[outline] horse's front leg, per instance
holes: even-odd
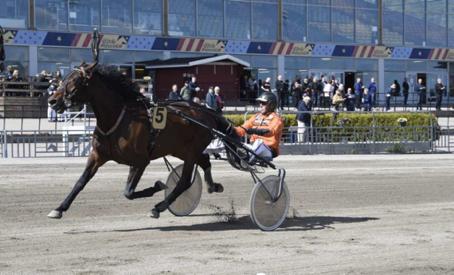
[[[208,186],[208,193],[212,193],[215,192],[219,193],[223,192],[224,189],[222,185],[213,181],[211,170],[211,164],[210,159],[208,154],[201,154],[201,155],[197,160],[197,164],[203,169],[204,173],[204,177],[205,181]]]
[[[83,173],[76,183],[71,191],[68,195],[60,205],[59,207],[51,211],[48,215],[49,218],[53,218],[58,219],[62,217],[62,213],[68,210],[71,204],[76,197],[89,181],[96,173],[99,167],[103,165],[106,161],[99,158],[97,153],[94,150],[90,155],[87,162],[86,167]]]
[[[147,166],[141,167],[137,167],[131,166],[130,169],[128,178],[126,186],[124,192],[124,196],[128,199],[132,200],[137,198],[150,197],[155,193],[167,188],[165,184],[160,181],[156,181],[154,186],[145,189],[141,191],[135,192],[135,189],[146,167]]]
[[[179,196],[191,186],[191,181],[192,173],[195,163],[194,161],[190,161],[186,160],[184,163],[183,170],[181,176],[174,189],[164,200],[157,204],[155,206],[151,211],[151,216],[155,218],[159,218],[161,212],[165,211]]]

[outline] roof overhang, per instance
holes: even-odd
[[[164,65],[166,64],[158,65],[152,65],[149,67],[153,69],[164,68],[174,68],[187,67],[191,67],[199,65],[205,65],[221,61],[230,61],[238,64],[245,67],[250,67],[250,63],[247,62],[236,57],[229,55],[221,55],[217,56],[205,58],[202,58],[197,60],[191,61],[187,63],[179,64],[172,64]]]

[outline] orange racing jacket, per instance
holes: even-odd
[[[240,136],[244,136],[246,133],[246,129],[254,128],[267,129],[270,131],[263,136],[260,136],[255,134],[251,135],[250,139],[251,143],[258,139],[262,139],[265,145],[271,148],[276,155],[279,155],[279,145],[284,125],[282,118],[277,114],[277,113],[273,112],[266,115],[262,115],[261,113],[256,114],[246,121],[245,121],[241,127],[235,127],[236,133]]]

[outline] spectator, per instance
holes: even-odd
[[[368,87],[368,91],[370,95],[371,99],[371,109],[376,107],[376,97],[377,87],[374,78],[371,78],[370,83]]]
[[[288,107],[289,105],[289,85],[290,87],[289,81],[287,78],[284,82],[283,89],[281,107]]]
[[[214,90],[216,97],[216,111],[220,113],[222,113],[222,109],[224,108],[224,101],[221,94],[220,93],[220,87],[216,86],[214,89]]]
[[[435,85],[436,106],[436,108],[437,111],[441,110],[441,108],[442,98],[445,91],[445,87],[442,83],[442,81],[440,77],[439,79],[438,77],[437,82]]]
[[[12,77],[14,70],[13,66],[9,65],[7,67],[6,77],[6,81],[10,81]]]
[[[309,82],[309,86],[311,90],[311,97],[313,106],[318,107],[318,104],[319,100],[318,100],[322,90],[323,90],[320,86],[320,84],[317,78],[318,77],[314,77],[310,83]]]
[[[332,81],[325,81],[323,88],[323,95],[321,105],[326,108],[328,108],[330,107],[331,99],[334,88],[333,84],[332,86]]]
[[[393,95],[394,96],[398,97],[398,96],[402,95],[399,93],[401,92],[401,88],[399,82],[396,80],[393,81],[393,82],[395,85],[395,91]]]
[[[270,92],[271,92],[271,79],[272,78],[268,77],[264,80],[266,81],[262,83],[261,88],[261,93]]]
[[[194,76],[192,76],[190,81],[189,86],[188,86],[191,93],[191,99],[196,96],[198,96],[198,93],[200,90],[199,84],[197,82],[197,78]]]
[[[284,82],[282,79],[282,75],[278,75],[275,83],[275,87],[278,99],[279,104],[281,111],[283,108],[283,104],[284,100],[283,98],[285,97],[284,92]]]
[[[206,95],[205,102],[206,107],[208,108],[216,111],[217,109],[216,96],[213,87],[209,87]]]
[[[357,80],[354,86],[354,91],[355,95],[356,105],[355,103],[357,109],[361,109],[361,104],[362,100],[363,92],[364,87],[361,81],[361,78],[357,78]]]
[[[178,92],[178,88],[177,84],[173,84],[172,86],[172,90],[170,91],[168,96],[168,100],[180,100],[181,98]]]
[[[363,91],[362,101],[363,103],[363,110],[367,112],[371,111],[371,106],[372,98],[368,90],[368,88],[364,88]]]
[[[348,88],[347,91],[346,105],[347,111],[355,111],[355,94],[352,89],[353,88]]]
[[[58,81],[55,79],[53,79],[49,81],[50,84],[47,90],[48,94],[49,97],[53,95],[57,89],[58,85]],[[57,120],[57,114],[55,110],[51,108],[49,104],[48,105],[47,113],[48,121],[51,122],[56,122]]]
[[[299,107],[298,106],[299,99],[301,99],[303,94],[302,85],[297,81],[294,82],[293,91],[294,105],[295,107]]]
[[[408,83],[407,78],[404,78],[404,80],[402,86],[404,99],[403,102],[405,109],[407,106],[408,99],[409,93],[409,88],[410,88]]]
[[[418,104],[416,109],[418,110],[422,110],[422,105],[426,104],[426,88],[421,78],[420,79],[419,77],[418,82],[415,86],[415,91],[419,96]]]
[[[342,93],[342,90],[338,89],[332,99],[332,105],[333,105],[335,110],[337,111],[341,111],[343,108],[343,104],[344,106],[345,99]]]
[[[10,81],[15,82],[19,82],[23,80],[20,76],[19,70],[18,69],[14,69],[11,77]]]
[[[386,96],[386,100],[385,111],[389,111],[390,110],[390,106],[391,98],[393,94],[396,94],[396,84],[394,83],[392,83],[390,87],[386,93],[385,96]]]
[[[188,101],[192,101],[191,90],[189,88],[189,82],[185,82],[184,85],[180,91],[180,97],[184,100]]]
[[[308,131],[307,131],[311,125],[311,103],[310,105],[311,98],[308,96],[303,96],[298,105],[298,109],[297,122],[298,126],[297,133],[297,139],[299,143],[305,142],[309,141],[308,136]]]

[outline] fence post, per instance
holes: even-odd
[[[3,158],[7,158],[8,157],[7,152],[7,137],[6,130],[3,130],[3,143],[2,154]]]

